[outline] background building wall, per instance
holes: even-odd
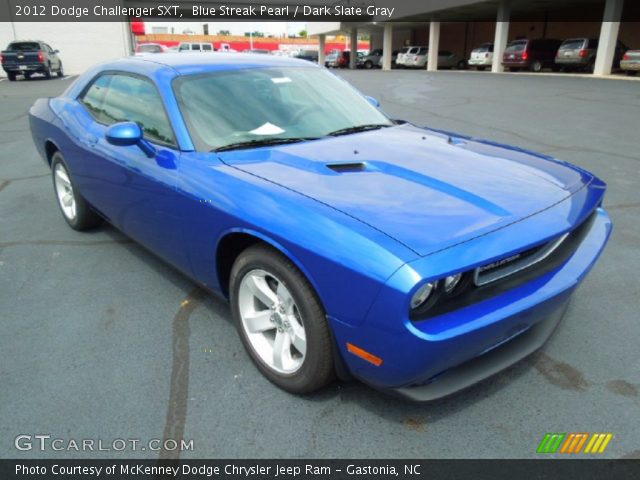
[[[130,54],[130,41],[129,24],[122,22],[79,22],[73,23],[51,22],[0,22],[0,48],[4,49],[13,40],[41,40],[47,43],[54,49],[60,50],[60,57],[63,63],[66,74],[80,74],[92,65],[105,61],[116,59]]]

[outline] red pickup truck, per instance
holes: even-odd
[[[2,66],[10,81],[15,81],[18,74],[23,74],[25,79],[29,79],[32,74],[37,73],[44,74],[46,78],[52,78],[55,72],[59,78],[64,76],[62,63],[58,56],[58,50],[53,50],[47,43],[40,41],[16,41],[9,44],[6,50],[0,52],[0,59]]]

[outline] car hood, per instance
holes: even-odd
[[[458,137],[409,125],[403,125],[384,129],[296,144],[219,153],[220,159],[227,164],[316,200],[363,222],[393,238],[420,255],[426,255],[504,227],[548,208],[564,200],[593,179],[589,174],[547,157],[518,149],[464,137]]]

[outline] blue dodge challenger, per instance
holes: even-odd
[[[421,401],[439,398],[463,389],[507,367],[541,347],[554,331],[571,297],[604,248],[613,226],[602,205],[606,184],[588,172],[553,158],[516,148],[391,120],[373,101],[327,70],[301,60],[247,54],[166,54],[124,59],[96,67],[79,77],[60,97],[37,100],[28,115],[35,145],[51,169],[55,196],[66,222],[75,230],[93,229],[105,219],[205,288],[228,298],[240,338],[258,369],[271,381],[288,392],[308,393],[326,385],[335,378],[355,377],[376,388]]]

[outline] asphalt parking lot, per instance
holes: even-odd
[[[344,458],[535,458],[537,445],[546,432],[613,432],[605,458],[640,458],[638,415],[640,404],[639,305],[640,291],[640,155],[638,129],[640,122],[640,82],[559,76],[505,75],[472,72],[340,71],[364,93],[380,99],[383,109],[395,118],[526,147],[562,158],[593,171],[610,185],[605,204],[615,223],[615,232],[602,258],[578,291],[562,323],[543,351],[489,380],[453,398],[425,405],[405,403],[357,383],[337,384],[313,396],[295,397],[275,388],[253,367],[237,336],[226,304],[201,292],[187,279],[108,225],[87,235],[69,230],[55,204],[49,173],[31,142],[26,111],[37,97],[58,95],[70,80],[0,82],[0,303],[2,315],[0,349],[0,458],[176,457],[177,452],[137,451],[16,451],[15,436],[45,434],[64,439],[100,439],[110,447],[114,439],[193,439],[193,450],[180,453],[183,458]]]

